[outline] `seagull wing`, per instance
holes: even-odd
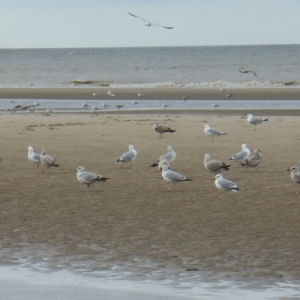
[[[156,23],[152,23],[152,25],[154,25],[167,29],[172,29],[175,27],[164,26]]]
[[[151,22],[145,19],[133,14],[129,12],[128,13],[128,14],[136,18],[140,19],[149,24],[153,24]]]

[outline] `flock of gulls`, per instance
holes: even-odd
[[[259,148],[255,148],[252,157],[250,150],[245,143],[241,145],[241,150],[234,154],[224,162],[220,160],[211,158],[211,155],[207,153],[204,156],[204,166],[206,170],[214,174],[215,184],[216,188],[222,191],[222,196],[229,191],[238,192],[242,191],[236,183],[228,179],[224,178],[221,172],[230,170],[231,163],[238,162],[241,167],[245,168],[245,173],[250,168],[256,168],[261,164],[263,156],[262,152]],[[176,171],[171,169],[171,164],[176,158],[176,153],[172,146],[167,146],[167,152],[159,157],[150,167],[158,167],[164,180],[169,183],[169,189],[166,191],[171,191],[171,185],[175,186],[176,183],[184,181],[193,181]],[[59,167],[54,157],[48,154],[44,148],[40,154],[34,152],[34,147],[28,146],[28,160],[37,166],[38,171],[41,164],[44,172],[52,167]],[[78,181],[88,187],[97,182],[105,182],[108,178],[96,173],[88,171],[82,165],[75,170]],[[119,159],[116,160],[116,164],[120,164],[121,169],[124,163],[130,164],[132,168],[132,162],[137,158],[137,151],[131,143],[128,150],[121,155]],[[204,133],[211,138],[212,143],[216,137],[227,135],[227,133],[220,131],[209,126],[209,124],[205,124],[203,128]],[[159,134],[159,138],[162,138],[164,133],[173,133],[177,131],[155,121],[152,125],[154,131]],[[247,122],[254,127],[255,131],[257,126],[269,120],[249,114],[247,116]],[[298,166],[294,166],[287,170],[291,172],[291,178],[295,183],[300,184],[300,162]]]

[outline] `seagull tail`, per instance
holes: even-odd
[[[159,162],[159,159],[158,161],[151,165],[150,167],[153,167],[158,166]]]
[[[229,165],[225,163],[221,166],[221,170],[222,169],[226,171],[229,171],[231,166],[232,165]]]
[[[267,119],[263,119],[263,122],[267,122],[269,120]]]
[[[169,132],[174,133],[172,132],[176,132],[177,131],[169,128]]]
[[[232,188],[232,191],[236,192],[240,192],[243,190],[239,189],[241,188],[236,187]]]
[[[191,179],[187,178],[183,181],[188,181],[188,182],[193,180]]]
[[[97,178],[97,181],[104,181],[104,182],[110,178],[100,177],[102,178]]]
[[[124,160],[120,159],[119,158],[116,162],[116,164],[119,164],[124,162]]]
[[[221,132],[221,135],[227,135],[227,133],[225,132]]]

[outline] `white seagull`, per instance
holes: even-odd
[[[287,171],[291,171],[291,177],[294,182],[298,184],[300,184],[300,173],[299,166],[294,166],[288,169],[287,170]],[[300,193],[300,189],[297,193],[299,194]]]
[[[204,128],[204,133],[209,136],[211,136],[213,142],[213,138],[217,136],[223,135],[227,135],[227,133],[226,132],[222,132],[217,130],[210,127],[210,125],[206,124],[202,127]]]
[[[242,189],[238,188],[237,184],[231,181],[224,178],[223,177],[221,174],[217,174],[216,176],[215,174],[215,186],[220,190],[222,190],[222,197],[225,190],[225,196],[228,191],[240,192],[241,190]]]
[[[123,165],[123,163],[132,163],[132,161],[136,158],[137,154],[137,152],[133,145],[129,145],[129,151],[125,152],[116,162],[117,164],[121,164],[121,169]]]
[[[108,178],[103,177],[102,175],[87,171],[84,167],[80,166],[74,171],[77,171],[77,178],[80,183],[85,184],[86,184],[88,188],[91,184],[92,184],[103,181],[105,182]]]
[[[169,182],[169,187],[168,191],[170,191],[171,187],[171,183],[173,183],[175,188],[175,183],[183,181],[191,181],[193,180],[189,179],[188,178],[173,170],[169,169],[169,168],[165,163],[162,167],[162,176],[165,181]]]
[[[35,153],[33,148],[34,147],[30,146],[27,148],[28,152],[28,160],[33,163],[37,165],[37,171],[39,168],[39,166],[41,162],[40,158],[40,154]]]
[[[149,27],[153,25],[154,25],[164,28],[169,29],[173,29],[173,27],[165,26],[163,26],[159,24],[151,22],[145,19],[133,14],[129,12],[128,13],[128,14],[136,18],[140,19],[144,21],[144,25]]]
[[[230,158],[229,157],[228,161],[241,161],[239,162],[246,160],[250,155],[250,151],[247,146],[246,144],[242,144],[242,151],[239,152],[234,155]]]
[[[252,114],[248,114],[247,116],[247,120],[249,124],[254,126],[256,131],[256,126],[264,122],[267,122],[268,120],[269,119],[264,119],[260,117],[253,116]]]
[[[159,166],[159,164],[161,160],[167,160],[169,164],[174,161],[176,157],[176,153],[173,149],[172,146],[168,146],[167,149],[167,153],[164,154],[160,156],[160,157],[155,163],[150,166],[151,167]]]

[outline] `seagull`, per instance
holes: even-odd
[[[114,92],[113,92],[109,90],[106,94],[112,97],[116,97],[115,96]]]
[[[190,96],[184,96],[183,95],[182,100],[186,101],[189,97]]]
[[[139,103],[138,101],[132,100],[132,104],[135,105]]]
[[[57,164],[56,163],[56,159],[51,156],[52,155],[47,154],[45,149],[42,149],[40,157],[41,164],[45,167],[49,169],[53,166],[58,167],[60,166]]]
[[[97,182],[105,181],[109,179],[102,176],[102,175],[87,171],[84,167],[80,166],[75,170],[73,171],[77,171],[77,178],[80,183],[85,184],[86,184],[88,188],[91,185]]]
[[[157,122],[155,122],[151,125],[153,125],[153,129],[158,133],[160,134],[160,138],[162,138],[162,134],[167,132],[171,132],[172,133],[177,131],[173,129],[172,129],[169,127],[162,125]]]
[[[144,97],[145,95],[141,93],[138,93],[138,97]]]
[[[28,152],[28,160],[33,163],[37,165],[37,171],[39,168],[39,166],[41,162],[40,159],[40,154],[35,153],[33,148],[34,147],[30,146],[27,148]]]
[[[81,106],[81,108],[85,108],[89,106],[89,105],[84,102],[83,102]]]
[[[248,149],[246,144],[242,144],[242,151],[239,152],[234,155],[230,158],[229,157],[228,161],[243,161],[247,159],[250,155],[250,150]]]
[[[300,171],[298,166],[294,166],[288,169],[287,170],[287,171],[291,171],[291,177],[294,182],[298,184],[300,184]],[[300,189],[297,193],[299,194],[300,193]]]
[[[242,73],[253,73],[253,75],[257,77],[257,74],[255,72],[250,70],[246,70],[242,67],[240,67],[239,72]]]
[[[234,95],[232,94],[228,94],[230,93],[226,94],[226,98],[230,98]]]
[[[102,102],[102,107],[105,108],[111,106],[107,104]]]
[[[101,95],[98,93],[94,92],[93,95],[95,97]]]
[[[254,125],[256,131],[256,126],[264,122],[267,122],[268,120],[269,119],[264,119],[260,117],[256,117],[251,114],[248,114],[247,116],[247,120],[250,125]]]
[[[155,163],[150,166],[151,167],[153,167],[158,166],[161,160],[167,160],[169,164],[170,163],[174,161],[176,157],[176,153],[173,149],[172,146],[168,146],[167,149],[167,153],[164,154],[160,156],[160,157]]]
[[[119,110],[121,108],[125,106],[123,105],[115,105]]]
[[[132,163],[132,161],[136,158],[137,154],[137,152],[133,145],[129,145],[129,151],[125,152],[116,162],[117,164],[121,164],[121,169],[123,165],[123,163]]]
[[[169,105],[165,103],[162,103],[162,106],[165,108],[167,108]]]
[[[171,183],[173,183],[175,188],[175,183],[183,181],[191,181],[193,180],[189,179],[188,178],[173,170],[169,169],[169,168],[165,163],[162,167],[162,176],[165,181],[169,182],[169,187],[168,191],[170,191],[171,187]]]
[[[242,190],[236,185],[237,184],[233,182],[224,178],[223,177],[221,174],[217,174],[216,176],[215,174],[215,183],[216,187],[220,190],[222,190],[222,197],[225,190],[225,196],[228,191],[240,192]]]
[[[206,124],[202,127],[204,128],[204,133],[209,136],[211,136],[213,142],[213,138],[217,136],[223,135],[227,135],[227,133],[226,132],[222,132],[217,130],[210,127],[210,125]]]
[[[228,171],[230,166],[224,162],[217,160],[211,159],[210,155],[209,154],[205,154],[204,159],[204,165],[207,170],[215,174],[215,175],[221,172],[221,170],[225,170]]]
[[[215,108],[219,107],[220,106],[222,105],[214,103],[211,105]]]
[[[161,24],[153,23],[145,19],[133,14],[129,12],[128,13],[128,14],[136,18],[138,18],[144,21],[145,23],[144,22],[145,26],[151,27],[150,26],[154,25],[164,28],[169,29],[173,29],[173,27],[165,26],[159,25]]]
[[[245,172],[246,171],[248,170],[248,167],[256,167],[262,162],[262,158],[263,156],[261,150],[257,148],[255,148],[254,151],[254,155],[246,159],[244,163],[243,161],[240,165],[243,167],[247,167],[246,168]]]

